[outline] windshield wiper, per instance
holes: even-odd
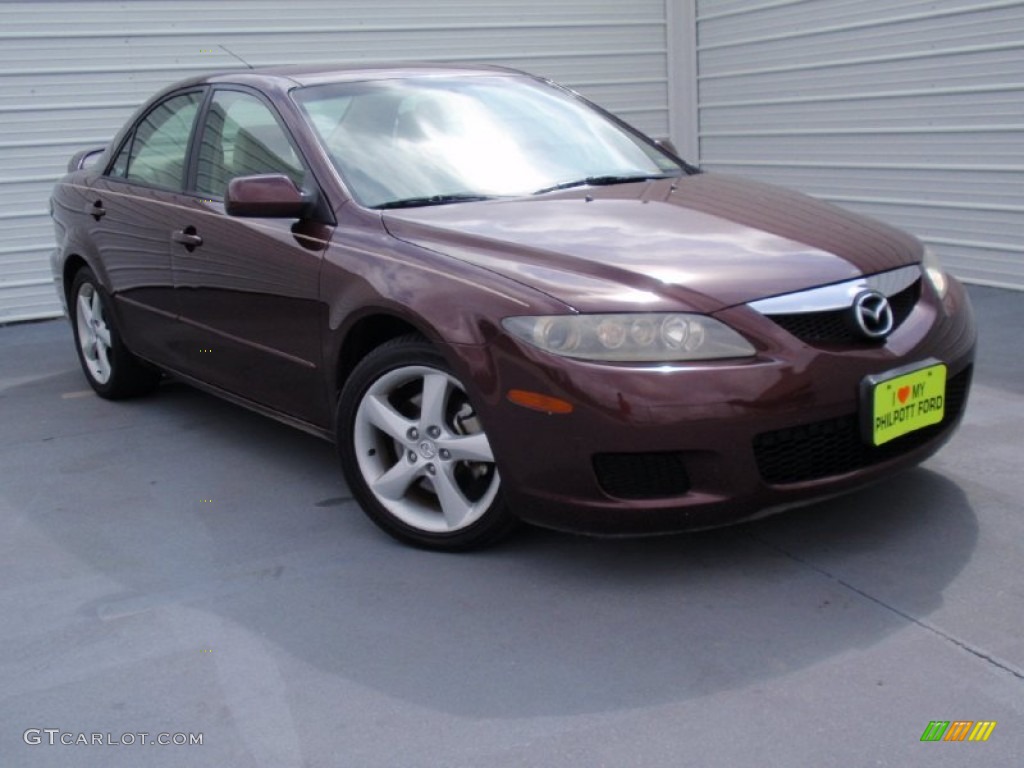
[[[641,181],[671,178],[676,178],[682,174],[677,173],[645,174],[628,174],[591,176],[580,179],[564,182],[537,190],[533,194],[538,195],[550,192],[584,186],[602,186]]]
[[[442,205],[453,203],[483,201],[493,199],[492,197],[478,194],[460,193],[456,194],[442,194],[429,196],[405,198],[386,202],[372,207],[377,210]]]

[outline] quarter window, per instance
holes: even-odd
[[[202,92],[192,92],[169,98],[152,110],[136,127],[134,137],[130,144],[130,154],[124,176],[128,180],[175,190],[182,189],[185,173],[185,161],[193,125],[202,97]],[[122,163],[120,156],[115,165],[115,175]]]
[[[110,176],[121,178],[125,178],[127,174],[128,165],[132,143],[132,137],[131,133],[124,143],[109,173]]]
[[[201,138],[196,184],[198,193],[212,197],[223,197],[229,181],[235,177],[263,174],[285,174],[298,186],[302,186],[305,173],[302,164],[285,131],[277,121],[273,113],[261,100],[250,94],[238,91],[220,90],[215,93],[207,112]]]

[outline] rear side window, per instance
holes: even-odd
[[[201,136],[196,185],[198,193],[212,197],[223,197],[229,181],[235,177],[263,174],[285,174],[298,186],[302,186],[305,174],[303,166],[285,131],[276,119],[270,108],[254,95],[238,91],[218,90],[214,95],[206,114]]]
[[[113,175],[121,175],[128,180],[174,190],[182,189],[186,171],[185,162],[192,129],[202,98],[202,92],[192,92],[171,97],[157,106],[136,126],[133,139],[124,146],[114,164]],[[128,152],[126,162],[124,156]]]

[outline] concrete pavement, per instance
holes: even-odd
[[[268,766],[615,766],[1017,766],[1024,751],[1024,363],[1024,293],[972,287],[983,338],[965,423],[953,441],[923,467],[851,496],[736,528],[662,539],[604,541],[530,530],[492,551],[458,556],[425,553],[395,545],[368,522],[350,499],[330,445],[173,382],[149,399],[112,404],[93,397],[77,367],[69,328],[63,320],[0,329],[0,766]],[[921,743],[921,734],[932,720],[997,720],[987,743]],[[201,734],[202,745],[142,745],[140,734]],[[133,744],[59,744],[96,733]]]

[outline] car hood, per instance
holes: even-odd
[[[395,237],[477,265],[537,289],[580,311],[610,311],[684,309],[710,313],[740,303],[850,279],[921,261],[922,246],[916,239],[884,224],[780,188],[726,176],[701,174],[674,180],[661,180],[569,191],[533,197],[385,211],[384,224]]]

